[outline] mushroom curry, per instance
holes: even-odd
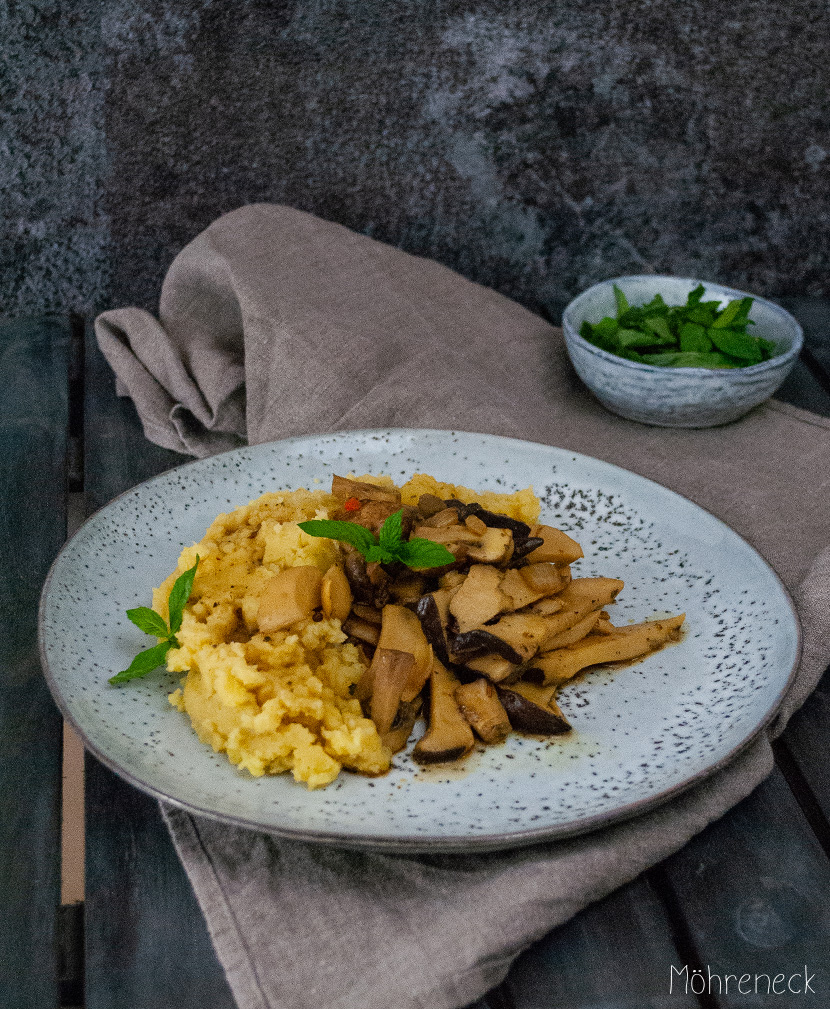
[[[399,487],[334,476],[331,491],[340,503],[330,522],[305,522],[299,527],[312,534],[337,536],[343,561],[321,576],[308,569],[316,587],[299,598],[293,590],[285,594],[287,610],[283,614],[264,597],[259,619],[284,626],[301,606],[310,618],[315,607],[342,620],[342,629],[365,653],[368,666],[353,691],[392,753],[406,746],[419,715],[425,713],[427,728],[412,751],[413,760],[425,764],[458,760],[471,750],[477,737],[485,744],[501,743],[512,730],[545,735],[569,732],[570,725],[555,700],[558,688],[588,666],[642,657],[678,636],[684,615],[615,628],[605,607],[613,603],[625,583],[612,577],[572,578],[571,565],[584,556],[580,545],[564,532],[546,524],[533,524],[484,508],[480,503],[422,493],[415,504],[404,504]],[[412,558],[407,565],[390,553],[386,563],[371,558],[375,537],[380,548],[391,523],[398,541],[412,545]],[[351,523],[372,534],[362,542],[339,523]],[[415,544],[438,544],[443,555],[418,554]],[[282,575],[291,586],[298,582],[296,568]]]

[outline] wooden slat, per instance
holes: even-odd
[[[649,1009],[667,1004],[669,964],[679,962],[682,956],[672,938],[672,927],[662,903],[647,876],[642,876],[600,902],[587,908],[566,924],[555,930],[520,957],[509,974],[506,985],[516,1009],[549,1009],[554,1006],[566,1006],[570,1009],[596,1009],[601,1006]],[[670,1004],[681,1009],[698,1009],[698,999],[675,993]]]
[[[206,926],[162,820],[156,802],[120,780],[93,758],[87,757],[86,967],[87,1009],[157,1009],[162,1006],[180,1009],[231,1009],[235,1005],[207,934]],[[185,461],[184,457],[152,445],[144,438],[132,404],[115,396],[113,378],[90,333],[87,337],[87,381],[85,428],[85,487],[88,511],[96,509],[140,481]]]
[[[739,995],[736,979],[731,981],[728,996],[713,982],[715,1004],[723,1009],[788,1005],[826,1009],[830,987],[830,965],[827,954],[830,943],[830,861],[808,825],[782,775],[777,771],[723,819],[713,824],[663,865],[668,879],[684,910],[684,914],[704,970],[720,976],[723,987],[725,975],[752,976]],[[805,967],[813,975],[814,994],[766,994],[766,982],[762,980],[760,992],[747,999],[747,984],[755,985],[755,975],[802,974]]]
[[[818,808],[825,821],[830,823],[830,669],[814,693],[800,710],[792,718],[782,738],[781,742],[788,752],[810,793],[810,798]]]
[[[68,322],[43,319],[0,324],[0,373],[3,377],[0,413],[0,604],[4,626],[0,641],[0,938],[0,1004],[18,1009],[45,1009],[57,1005],[56,918],[60,892],[60,844],[61,720],[52,702],[39,663],[36,636],[38,599],[48,568],[63,543],[66,528],[65,469],[67,426],[67,373],[70,330]]]

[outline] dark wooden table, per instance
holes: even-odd
[[[84,904],[60,908],[61,720],[41,676],[36,643],[36,614],[40,590],[50,564],[74,523],[138,482],[183,461],[144,440],[131,403],[116,398],[110,374],[82,320],[51,317],[0,323],[0,608],[4,626],[0,644],[0,1005],[4,1009],[52,1009],[60,1004],[102,1009],[232,1009],[233,1002],[187,880],[153,800],[126,784],[91,757],[86,758],[86,898]],[[556,930],[518,959],[505,983],[477,1004],[477,1009],[653,1009],[664,1007],[830,1006],[830,675],[776,744],[777,770],[746,800],[675,855]],[[830,417],[830,300],[782,299],[804,324],[809,347],[778,397]],[[697,996],[670,989],[671,967],[707,970],[719,975],[734,974],[729,994]],[[816,993],[745,996],[736,991],[741,975],[784,974],[778,990],[806,968]]]

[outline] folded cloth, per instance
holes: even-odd
[[[801,666],[777,718],[762,736],[718,774],[645,816],[580,837],[521,850],[474,855],[406,856],[354,852],[290,841],[202,819],[169,807],[162,808],[240,1009],[457,1009],[502,980],[516,954],[547,931],[675,850],[755,788],[773,768],[770,742],[818,682],[830,658],[830,515],[819,475],[830,472],[830,421],[771,400],[728,427],[704,430],[653,429],[612,416],[585,391],[569,366],[560,331],[517,304],[442,267],[293,209],[253,204],[223,216],[186,247],[173,263],[163,285],[159,321],[138,308],[105,312],[95,323],[98,342],[117,375],[118,390],[133,397],[150,440],[201,457],[244,443],[343,429],[410,426],[468,430],[526,438],[599,457],[649,477],[691,498],[731,525],[763,554],[793,592],[805,635]]]

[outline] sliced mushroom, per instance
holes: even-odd
[[[401,702],[390,730],[382,735],[382,742],[394,753],[398,752],[406,746],[422,707],[422,700],[420,696],[409,702]]]
[[[414,658],[410,676],[403,689],[401,700],[409,701],[419,694],[430,674],[433,663],[433,651],[425,635],[418,616],[408,608],[395,604],[384,606],[378,647],[383,650],[395,650],[408,653]]]
[[[373,646],[377,646],[380,636],[380,629],[376,623],[371,623],[352,615],[342,624],[343,631],[350,636]]]
[[[333,475],[331,493],[340,500],[345,501],[351,498],[355,498],[360,501],[377,501],[393,503],[400,507],[401,499],[401,493],[399,488],[389,485],[374,485],[376,484]]]
[[[581,546],[574,540],[562,531],[548,525],[540,524],[531,528],[530,536],[542,538],[542,543],[527,555],[528,561],[533,562],[549,561],[558,564],[570,564],[584,556]]]
[[[457,760],[469,752],[474,744],[474,736],[469,723],[460,710],[454,693],[461,683],[454,674],[440,662],[436,660],[430,679],[429,725],[427,731],[415,746],[412,754],[415,761],[422,764],[430,764]]]
[[[531,589],[539,592],[543,595],[553,595],[564,589],[568,583],[557,566],[549,562],[536,562],[527,564],[519,569],[520,576],[524,579]]]
[[[555,688],[544,688],[525,682],[520,682],[507,687],[497,687],[498,695],[514,729],[534,734],[548,735],[565,733],[571,730],[571,726],[565,718],[554,698]]]
[[[323,611],[326,616],[340,620],[341,624],[348,618],[353,602],[353,596],[348,579],[341,565],[335,564],[330,567],[323,576],[321,586],[321,600]]]
[[[434,513],[422,523],[426,527],[438,529],[458,524],[458,516],[456,511],[451,508],[442,507],[438,512]]]
[[[584,578],[573,580],[557,597],[564,605],[558,612],[546,617],[549,635],[540,643],[540,650],[547,650],[549,641],[554,640],[557,635],[569,629],[593,611],[601,609],[613,601],[624,586],[622,580],[607,578]]]
[[[535,603],[531,605],[530,610],[541,615],[546,616],[559,612],[564,608],[564,604],[559,596],[551,596],[549,597],[543,597]]]
[[[424,518],[429,518],[446,508],[444,501],[435,495],[429,493],[421,494],[418,500],[418,510]]]
[[[527,612],[507,613],[487,628],[491,633],[512,648],[520,663],[526,662],[534,656],[548,635],[548,620],[553,619]]]
[[[257,613],[257,624],[261,632],[266,634],[289,627],[298,621],[311,618],[314,612],[321,604],[322,573],[316,566],[300,566],[286,569],[275,574],[268,582],[260,598]]]
[[[434,527],[426,525],[419,525],[414,528],[411,536],[425,539],[449,546],[453,544],[476,544],[480,541],[478,536],[461,524],[456,523],[440,527]]]
[[[402,698],[402,693],[411,675],[415,660],[411,653],[398,651],[394,649],[378,647],[372,661],[370,712],[371,718],[381,736],[390,731],[395,720]]]
[[[463,669],[473,674],[482,674],[493,683],[506,683],[518,678],[519,673],[522,667],[509,661],[500,655],[491,653],[470,659],[464,664]]]
[[[441,662],[445,664],[449,663],[445,630],[447,623],[447,613],[443,617],[436,598],[438,592],[423,595],[416,606],[416,613],[421,623],[427,641],[432,645],[434,653]]]
[[[479,544],[470,546],[468,553],[469,558],[476,561],[492,564],[505,564],[511,559],[514,547],[513,534],[510,529],[500,528],[486,528]],[[475,517],[469,517],[468,522]]]
[[[552,637],[547,638],[545,642],[545,650],[547,651],[573,645],[595,630],[597,624],[600,618],[600,610],[591,612],[584,618],[568,629]]]
[[[481,678],[457,687],[455,697],[461,711],[479,737],[486,743],[493,744],[503,742],[509,734],[511,726],[506,712],[493,685],[487,679]]]
[[[482,625],[496,616],[509,604],[508,598],[502,593],[499,586],[501,579],[499,571],[490,565],[477,564],[471,566],[464,581],[454,594],[449,605],[450,614],[455,618],[459,633],[464,633]]]
[[[464,525],[480,537],[484,536],[488,529],[487,525],[478,517],[474,515],[468,515],[464,520]]]
[[[590,634],[573,645],[542,653],[534,661],[534,667],[543,670],[546,683],[560,683],[572,677],[586,667],[604,663],[626,661],[649,653],[676,637],[684,619],[684,613],[664,620],[651,621],[619,628],[611,634]]]
[[[524,661],[521,654],[506,640],[482,628],[478,628],[462,634],[455,635],[450,642],[450,654],[453,661],[463,663],[470,659],[475,658],[491,653],[501,656],[511,663],[520,664]]]
[[[519,569],[511,568],[505,572],[500,585],[501,591],[510,598],[509,610],[518,610],[530,605],[544,597],[544,592],[532,588],[522,576]]]

